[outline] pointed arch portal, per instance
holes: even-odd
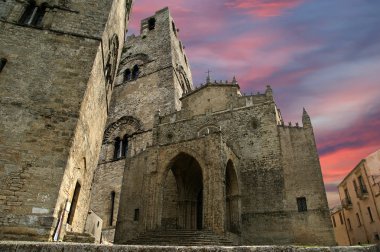
[[[197,160],[193,157],[184,153],[180,153],[174,158],[170,164],[163,189],[163,203],[161,225],[164,229],[182,229],[199,230],[203,228],[203,177],[201,168]]]

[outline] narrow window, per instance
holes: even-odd
[[[177,35],[176,32],[176,27],[174,22],[172,20],[172,29],[174,34]]]
[[[351,200],[349,193],[347,188],[344,189],[345,197],[346,199],[348,204],[351,204],[352,203]]]
[[[1,73],[6,64],[7,63],[7,59],[3,58],[1,58],[0,61],[0,71]]]
[[[118,136],[115,140],[114,155],[114,159],[119,159],[121,157],[122,149],[122,142],[120,138]]]
[[[357,220],[359,228],[361,225],[361,221],[358,213],[356,213]]]
[[[111,226],[113,225],[114,213],[115,197],[116,193],[115,195],[115,191],[112,191],[111,194],[111,201],[110,216],[110,221],[109,225]]]
[[[126,82],[131,80],[131,71],[132,70],[128,69],[124,72],[124,81]]]
[[[357,184],[355,180],[354,179],[353,184],[356,194],[356,196],[359,197],[359,193]]]
[[[187,57],[184,55],[184,57],[186,65],[188,65]]]
[[[36,13],[38,8],[35,3],[34,1],[30,1],[28,6],[26,7],[24,12],[19,21],[19,23],[27,25],[31,25],[31,24]]]
[[[32,25],[37,26],[41,26],[42,24],[43,17],[45,16],[46,10],[46,3],[43,4],[39,7],[38,8],[33,21]]]
[[[128,144],[129,142],[128,135],[125,135],[122,142],[122,156],[125,157],[127,156],[128,150]]]
[[[36,5],[35,1],[30,1],[19,21],[19,23],[26,25],[37,26],[41,26],[42,24],[43,17],[45,16],[47,4],[45,3],[44,3],[39,6]]]
[[[362,193],[368,193],[367,189],[364,182],[363,177],[360,175],[358,178],[360,189]]]
[[[132,80],[136,80],[139,76],[139,68],[136,64],[133,68],[132,73]]]
[[[343,224],[343,219],[342,214],[343,213],[339,212],[340,223]]]
[[[347,222],[349,230],[353,230],[352,229],[351,223],[349,218],[347,218]]]
[[[306,198],[304,197],[301,197],[297,198],[298,213],[299,212],[303,212],[307,211],[307,207]]]
[[[336,227],[336,225],[335,216],[332,216],[333,226]]]
[[[76,209],[79,197],[81,186],[79,183],[80,182],[77,182],[75,188],[73,196],[71,203],[70,211],[69,212],[67,222],[68,224],[72,225]]]
[[[373,222],[374,222],[374,221],[370,207],[367,207],[368,213],[369,213],[370,221]]]
[[[148,29],[150,30],[154,30],[155,28],[156,23],[156,19],[152,17],[152,19],[151,17],[148,21]]]
[[[134,212],[134,221],[139,221],[139,209],[135,209]]]

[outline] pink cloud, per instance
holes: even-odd
[[[277,16],[281,15],[284,11],[289,9],[294,8],[303,2],[300,0],[229,0],[225,5],[228,7],[245,10],[248,13],[258,17],[268,17]]]
[[[347,148],[341,149],[337,151],[323,155],[321,155],[320,160],[323,175],[325,183],[337,183],[341,182],[346,175],[364,158],[379,148],[379,145],[367,145],[367,146],[355,148]]]

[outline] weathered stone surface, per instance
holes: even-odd
[[[376,252],[380,251],[380,246],[363,246],[341,247],[319,247],[275,246],[239,246],[235,247],[217,246],[198,246],[192,247],[170,246],[123,246],[117,245],[111,246],[86,244],[64,243],[38,243],[16,242],[0,242],[0,251],[5,252],[141,252],[195,252],[199,251],[206,252]]]
[[[89,206],[91,183],[98,158],[103,131],[107,116],[107,86],[104,74],[109,54],[113,47],[110,42],[116,42],[115,57],[120,58],[126,29],[127,7],[126,0],[106,1],[45,1],[47,8],[41,24],[37,26],[20,24],[19,20],[30,2],[10,0],[0,2],[0,56],[7,59],[7,63],[0,75],[0,191],[0,239],[41,240],[50,240],[61,216],[63,225],[62,230],[66,228],[67,211],[61,215],[66,202],[72,202],[75,185],[78,181],[82,186],[74,218],[70,229],[79,232],[83,231]],[[113,65],[117,67],[117,61]]]

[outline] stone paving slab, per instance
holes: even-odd
[[[380,245],[366,246],[334,247],[313,247],[291,246],[236,246],[232,247],[228,246],[195,246],[191,247],[175,246],[144,246],[122,245],[116,245],[112,246],[104,245],[87,244],[67,243],[48,243],[26,242],[13,242],[2,241],[0,244],[0,252],[133,252],[197,252],[195,251],[204,252],[380,252]]]

